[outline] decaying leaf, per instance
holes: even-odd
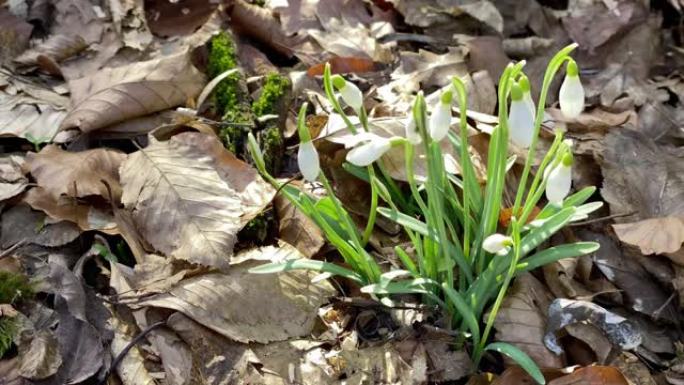
[[[26,160],[31,173],[39,185],[56,199],[63,195],[74,198],[86,197],[94,195],[109,199],[111,191],[113,200],[118,201],[121,194],[121,188],[119,182],[119,167],[126,158],[126,154],[118,151],[101,148],[80,152],[67,152],[54,145],[48,145],[38,153],[29,153]]]
[[[60,126],[61,130],[76,127],[88,132],[116,123],[175,107],[195,98],[202,90],[205,80],[204,76],[192,65],[188,52],[163,58],[130,64],[120,67],[104,69],[94,74],[68,82],[73,107]]]
[[[13,197],[21,193],[25,189],[28,184],[28,180],[22,170],[22,165],[24,162],[24,157],[17,155],[11,155],[0,158],[0,202]]]
[[[125,47],[129,47],[141,51],[145,49],[152,42],[153,37],[147,25],[145,15],[144,2],[140,0],[111,0],[109,3],[113,21],[113,25],[117,32],[121,36]]]
[[[145,360],[141,353],[140,349],[134,345],[125,355],[115,370],[124,385],[156,385],[157,383],[143,364]],[[113,317],[112,322],[114,330],[114,337],[110,346],[111,354],[115,357],[121,353],[126,346],[130,344],[133,338],[131,334],[133,328],[123,322]]]
[[[234,0],[229,10],[233,28],[239,34],[249,36],[269,46],[277,52],[287,56],[292,56],[292,51],[291,47],[294,43],[282,30],[279,22],[275,19],[270,11],[262,7],[247,2],[243,0]]]
[[[640,246],[644,252],[677,252],[681,246],[678,221],[670,218],[684,215],[684,163],[678,155],[670,153],[666,147],[656,144],[653,139],[633,130],[618,130],[605,137],[605,158],[601,168],[604,178],[604,186],[601,190],[601,194],[610,205],[611,214],[636,214],[616,220],[621,223],[616,229],[624,242]],[[645,224],[659,224],[658,231],[645,231]],[[660,220],[638,223],[642,220],[661,218]],[[623,223],[635,223],[630,227]],[[665,228],[666,235],[662,233]]]
[[[20,104],[9,101],[9,97],[0,90],[0,136],[13,136],[28,139],[36,139],[42,142],[49,141],[57,132],[61,123],[67,115],[67,113],[48,104],[43,103],[39,104]]]
[[[643,255],[655,254],[672,253],[679,251],[684,241],[684,217],[680,216],[670,216],[643,220],[637,222],[618,224],[612,226],[620,240],[624,242],[639,247]]]
[[[121,180],[123,187],[122,201],[126,208],[132,211],[134,222],[147,241],[158,250],[171,257],[211,266],[228,266],[238,231],[270,202],[274,194],[273,188],[261,179],[256,170],[238,159],[223,147],[217,137],[194,132],[186,132],[173,137],[164,143],[152,138],[149,146],[129,156],[121,168]]]
[[[31,210],[31,208],[25,205],[19,205],[11,208],[2,214],[2,232],[0,236],[0,246],[4,249],[8,248],[18,243],[36,244],[41,246],[54,247],[61,246],[73,241],[79,236],[81,232],[76,225],[70,222],[62,221],[55,223],[49,223],[48,219],[43,213]]]
[[[629,385],[629,383],[617,368],[606,366],[587,366],[589,367],[580,368],[568,375],[553,380],[548,383],[550,385],[571,385],[580,384],[603,385]]]
[[[317,274],[310,272],[295,272],[276,275],[258,275],[247,273],[248,269],[258,264],[253,262],[245,262],[231,268],[227,273],[212,273],[184,279],[166,293],[149,297],[137,302],[134,306],[151,306],[167,308],[179,311],[203,325],[226,337],[236,341],[245,342],[253,341],[262,343],[309,335],[319,308],[334,291],[329,283],[321,282],[314,284],[309,281]]]
[[[41,380],[54,375],[62,364],[62,360],[57,339],[51,330],[39,330],[37,331],[28,331],[20,336],[22,343],[19,344],[19,359],[21,364],[18,370],[22,377],[33,380]]]
[[[62,35],[58,34],[52,36],[31,49],[26,51],[13,60],[22,65],[27,66],[38,65],[40,56],[47,57],[57,62],[67,59],[86,49],[87,45],[81,36],[77,35]]]
[[[550,301],[550,297],[542,284],[530,274],[526,274],[517,278],[497,314],[494,324],[497,332],[495,337],[497,341],[508,342],[518,347],[530,356],[539,366],[549,368],[563,368],[563,360],[544,346],[543,340],[546,327],[546,310]]]
[[[430,366],[431,372],[430,379],[437,382],[456,381],[472,373],[473,371],[473,363],[466,351],[452,349],[446,341],[440,341],[428,340],[429,342],[424,346],[430,361]]]
[[[147,24],[152,33],[156,35],[165,37],[190,34],[202,26],[217,8],[218,2],[210,0],[194,0],[187,2],[171,2],[164,0],[154,0],[145,3],[145,15],[147,20]]]
[[[618,347],[625,350],[633,349],[640,345],[642,341],[642,337],[638,329],[630,321],[591,302],[562,299],[556,299],[551,304],[549,308],[549,321],[547,327],[547,331],[544,337],[544,344],[552,351],[560,355],[563,351],[558,341],[556,333],[568,325],[579,323],[590,323],[596,326],[603,331],[610,341]]]

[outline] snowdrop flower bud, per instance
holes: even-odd
[[[311,182],[316,181],[320,171],[320,166],[319,157],[316,149],[313,144],[313,142],[309,140],[300,144],[297,158],[298,166],[303,176],[306,180]]]
[[[523,148],[528,148],[532,143],[534,135],[534,116],[528,105],[524,102],[522,88],[516,83],[514,83],[511,89],[511,103],[508,120],[511,140],[517,145]]]
[[[408,121],[405,127],[406,131],[406,137],[409,142],[414,145],[418,145],[422,142],[422,138],[419,132],[412,112],[409,115]]]
[[[571,152],[567,151],[563,156],[560,163],[546,175],[546,188],[545,192],[548,201],[560,205],[565,197],[569,194],[571,188],[572,178],[572,170],[573,156]]]
[[[440,99],[430,116],[429,125],[429,132],[433,140],[438,141],[442,140],[448,133],[451,122],[451,104],[453,95],[451,91],[446,91],[441,94]]]
[[[506,254],[510,248],[513,244],[512,238],[498,233],[496,233],[487,237],[483,242],[482,246],[484,250],[490,253],[502,255]]]
[[[570,59],[569,60],[566,67],[566,75],[560,89],[559,96],[559,102],[561,111],[565,118],[572,119],[576,118],[583,111],[585,95],[579,76],[578,66],[574,60]]]
[[[337,89],[344,102],[353,108],[357,113],[361,109],[363,102],[363,97],[362,93],[357,86],[350,82],[347,82],[342,76],[338,75],[333,75],[332,80],[333,86]]]
[[[392,143],[391,139],[385,138],[372,133],[364,132],[354,136],[352,140],[352,145],[354,148],[347,153],[346,160],[351,164],[362,167],[368,166],[377,160],[392,147]]]
[[[523,97],[523,102],[527,105],[531,112],[534,117],[536,114],[536,107],[532,98],[531,93],[531,87],[528,77],[522,74],[518,83],[522,91]]]

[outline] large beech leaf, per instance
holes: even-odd
[[[120,169],[123,188],[122,202],[127,209],[131,210],[135,224],[145,239],[156,249],[169,256],[205,265],[226,267],[230,260],[238,231],[270,202],[274,195],[274,189],[263,180],[254,169],[226,150],[215,136],[192,132],[186,132],[172,137],[169,141],[161,142],[153,139],[149,146],[129,156]]]
[[[108,199],[111,192],[116,201],[121,194],[121,188],[119,184],[119,167],[126,158],[126,154],[119,151],[100,148],[81,152],[70,152],[62,150],[57,146],[48,145],[38,153],[28,153],[26,160],[31,173],[36,180],[39,186],[49,193],[56,199],[63,195],[75,198],[80,198],[93,195],[98,195]]]
[[[188,54],[181,54],[143,62],[136,62],[125,66],[105,69],[88,76],[68,82],[72,99],[72,108],[60,126],[61,129],[77,127],[83,131],[88,132],[133,118],[176,107],[197,96],[204,86],[205,78],[192,64]]]

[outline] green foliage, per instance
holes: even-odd
[[[243,86],[243,78],[241,72],[235,72],[224,79],[217,85],[214,91],[214,96],[217,112],[226,124],[220,131],[219,135],[227,148],[236,154],[240,154],[248,128],[253,125],[253,119],[247,93]],[[211,78],[215,77],[238,66],[235,45],[229,34],[223,32],[213,37],[209,45],[208,73]]]
[[[18,329],[17,321],[13,318],[8,317],[4,316],[0,316],[0,358],[2,358],[7,351],[12,347],[14,337],[17,333]]]
[[[25,275],[4,271],[0,271],[0,304],[14,304],[32,298],[35,293],[31,284]],[[0,316],[0,358],[11,348],[14,337],[18,330],[18,325],[16,319],[5,316]]]
[[[272,73],[266,76],[260,97],[252,104],[252,110],[255,116],[260,117],[266,115],[274,114],[278,115],[282,113],[286,97],[289,91],[291,84],[288,78],[276,73]],[[282,161],[284,141],[280,125],[281,119],[269,120],[265,123],[260,136],[262,149],[267,170],[272,173],[277,173],[280,168]]]
[[[23,300],[30,299],[34,294],[34,290],[25,275],[4,271],[0,271],[0,304],[12,304]]]
[[[546,189],[545,169],[556,167],[571,150],[559,131],[529,184],[528,183],[544,112],[545,102],[552,80],[576,45],[571,45],[561,50],[550,62],[545,75],[534,120],[532,139],[512,210],[516,215],[503,229],[498,226],[509,162],[509,129],[508,104],[516,83],[522,79],[524,62],[508,65],[500,79],[498,93],[499,123],[492,132],[487,156],[486,185],[482,192],[468,149],[467,92],[462,80],[454,78],[451,90],[442,95],[454,93],[460,108],[460,135],[451,132],[448,138],[459,157],[461,180],[446,172],[441,143],[429,136],[427,103],[421,92],[417,95],[412,114],[415,127],[422,139],[414,145],[405,138],[393,137],[389,146],[404,146],[406,178],[410,196],[402,196],[379,162],[363,168],[344,167],[371,184],[371,205],[368,222],[362,234],[335,194],[324,173],[319,173],[318,180],[329,193],[325,198],[316,199],[289,185],[283,185],[269,174],[264,165],[263,156],[253,136],[249,136],[249,149],[261,174],[305,214],[315,222],[344,259],[345,268],[325,262],[305,260],[266,264],[250,270],[254,273],[269,273],[300,269],[314,270],[348,278],[360,283],[364,292],[380,296],[404,293],[421,295],[425,303],[439,305],[451,322],[451,326],[460,332],[459,344],[469,338],[472,343],[473,360],[478,364],[486,350],[496,351],[515,360],[541,384],[544,380],[534,362],[522,351],[510,345],[488,341],[498,311],[512,280],[517,275],[559,259],[579,256],[596,251],[598,244],[591,242],[578,242],[535,252],[540,245],[571,222],[583,219],[601,204],[584,203],[594,189],[586,189],[564,199],[562,205],[546,204],[533,222],[527,223]],[[378,213],[401,225],[411,244],[411,253],[396,246],[395,251],[403,266],[383,272],[366,247]],[[358,110],[360,126],[352,125],[334,94],[330,66],[325,66],[324,85],[329,101],[354,135],[362,128],[367,139],[370,130],[365,109]],[[415,146],[422,146],[426,163],[427,183],[417,181],[414,174]],[[304,121],[307,106],[302,106],[298,121],[301,142],[307,140]],[[505,248],[482,247],[485,240],[506,238]],[[379,199],[385,202],[379,207]]]
[[[261,116],[269,114],[276,114],[280,113],[278,104],[280,103],[289,90],[290,86],[290,82],[288,78],[276,73],[272,73],[266,76],[260,97],[254,102],[252,107],[253,111],[256,116]]]

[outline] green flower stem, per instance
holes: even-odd
[[[541,195],[542,194],[537,194],[538,186],[542,192],[545,186],[539,186],[539,183],[543,180],[543,176],[547,166],[555,157],[557,151],[563,139],[563,132],[559,130],[556,133],[553,143],[546,154],[535,175],[523,207],[523,212],[520,216],[521,223],[526,223],[527,219],[533,210]]]
[[[518,187],[512,213],[517,213],[520,207],[523,195],[526,189],[527,180],[535,154],[542,122],[544,115],[546,98],[547,98],[550,86],[557,72],[565,61],[568,59],[570,53],[577,47],[577,43],[573,43],[560,50],[551,60],[547,68],[544,76],[536,113],[534,125],[534,133],[532,142],[530,146],[525,164]]]
[[[461,168],[463,175],[463,219],[464,223],[463,226],[464,230],[463,241],[463,252],[466,260],[469,260],[470,254],[470,230],[471,226],[470,209],[469,205],[470,201],[468,193],[473,187],[470,185],[473,180],[473,170],[468,151],[467,126],[467,93],[463,82],[455,76],[452,83],[457,92],[459,100],[460,118],[460,128],[461,150],[460,156]]]
[[[378,199],[378,193],[375,184],[371,183],[371,205],[367,224],[363,234],[363,237],[361,243],[362,247],[366,245],[370,239],[376,220],[377,215]],[[370,178],[375,178],[375,173],[374,168],[371,164],[368,168]]]
[[[478,365],[485,347],[494,322],[497,314],[501,306],[508,288],[515,274],[516,269],[521,253],[520,230],[520,225],[516,218],[511,220],[511,227],[513,228],[514,256],[513,261],[510,263],[509,268],[503,283],[499,290],[497,297],[490,311],[480,343],[477,347],[474,354],[474,361],[476,367]]]

